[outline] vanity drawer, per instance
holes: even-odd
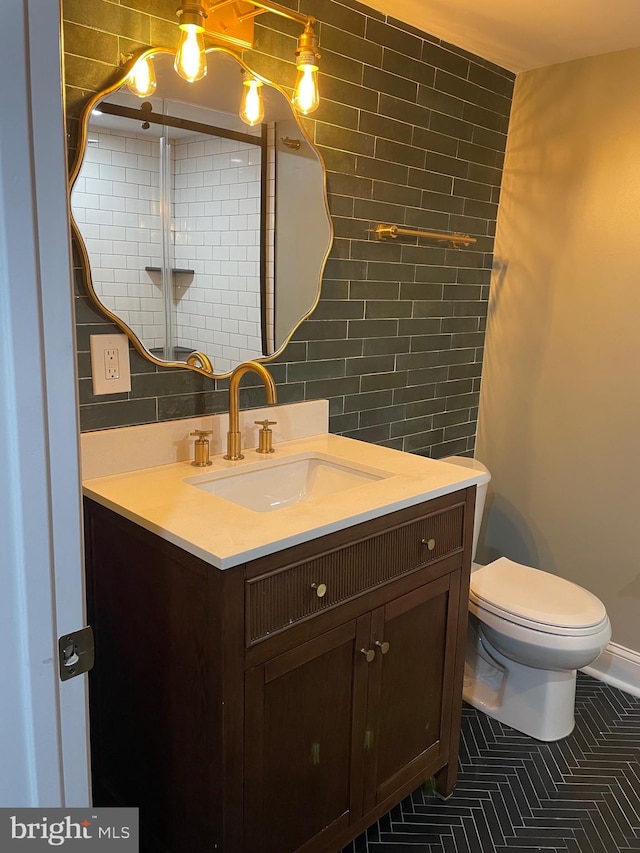
[[[464,528],[464,503],[458,503],[441,511],[429,514],[383,532],[254,578],[246,582],[246,634],[247,646],[303,619],[369,590],[380,584],[427,565],[462,549]]]

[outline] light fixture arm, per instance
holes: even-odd
[[[304,15],[270,0],[246,0],[249,4],[255,7],[253,11],[238,15],[237,20],[240,22],[247,20],[265,12],[272,12],[295,22],[305,25],[309,22],[312,26],[317,20],[312,16]],[[209,4],[209,13],[214,12],[229,4],[235,0],[219,0],[219,2],[214,2]]]

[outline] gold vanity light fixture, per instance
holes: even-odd
[[[177,73],[189,82],[195,82],[206,75],[205,35],[230,44],[236,48],[253,48],[253,21],[255,17],[266,12],[272,12],[302,25],[304,29],[298,40],[295,52],[297,73],[292,99],[292,104],[298,112],[308,115],[319,106],[318,72],[320,55],[318,39],[314,31],[315,19],[268,0],[183,0],[177,12],[181,33],[174,66]],[[259,90],[262,83],[250,74],[245,80],[240,117],[248,124],[253,125],[262,120],[253,118],[260,109],[261,94]]]
[[[264,118],[264,105],[261,90],[263,83],[259,80],[248,70],[243,73],[243,92],[240,106],[239,115],[243,122],[250,126],[254,126],[261,123]]]
[[[210,4],[203,0],[183,0],[177,12],[180,34],[174,65],[176,72],[188,82],[196,82],[207,74],[207,61],[204,35],[230,43],[236,48],[253,47],[253,19],[259,14],[271,12],[304,25],[295,50],[297,73],[291,103],[298,112],[307,116],[319,106],[318,74],[320,57],[318,40],[313,27],[315,19],[266,0],[219,0]],[[251,127],[260,123],[264,116],[261,88],[263,83],[248,71],[243,77],[243,92],[239,113],[241,119]],[[131,92],[140,97],[149,97],[156,90],[156,78],[151,55],[143,56],[134,63],[127,78],[127,85]],[[122,64],[132,60],[133,56],[123,57]]]

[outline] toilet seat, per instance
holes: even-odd
[[[501,557],[488,565],[475,567],[471,575],[470,604],[473,612],[485,611],[515,624],[546,633],[569,636],[583,636],[599,632],[607,620],[606,608],[598,598],[573,582]]]

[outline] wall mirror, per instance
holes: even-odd
[[[246,66],[231,52],[216,47],[207,51],[208,74],[190,85],[173,71],[174,53],[155,49],[141,56],[152,55],[158,86],[152,96],[141,98],[131,93],[125,83],[127,67],[117,83],[91,100],[83,114],[78,156],[70,180],[71,223],[77,237],[91,298],[129,337],[138,351],[157,365],[190,367],[206,375],[225,376],[244,360],[269,360],[280,353],[299,324],[311,314],[318,301],[322,274],[332,239],[323,162],[296,116],[284,91],[255,74],[263,82],[264,120],[252,128],[238,117]]]

